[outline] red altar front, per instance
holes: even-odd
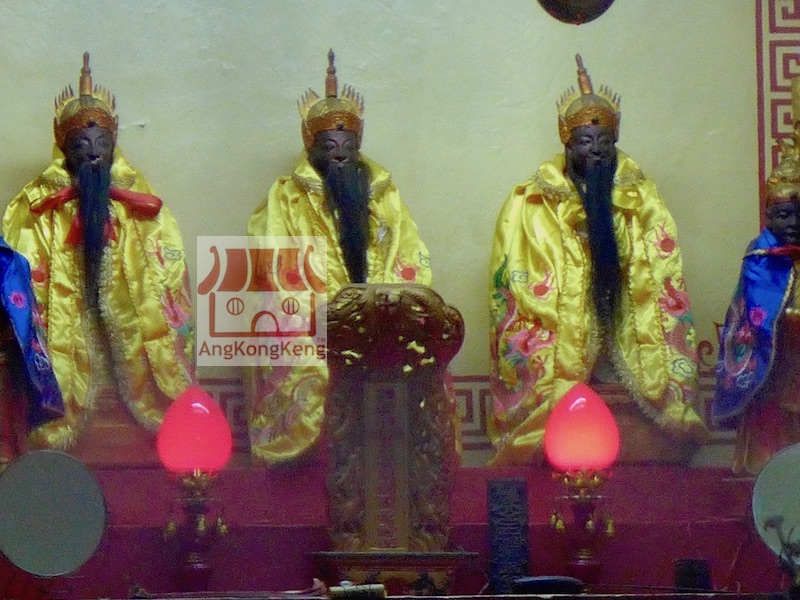
[[[593,593],[640,593],[672,590],[674,559],[691,557],[709,559],[715,590],[767,593],[787,587],[773,557],[755,532],[750,514],[752,480],[731,477],[726,469],[667,466],[625,466],[617,468],[605,488],[607,504],[616,525],[616,536],[601,547],[602,572]],[[214,568],[209,590],[213,592],[306,590],[322,572],[312,553],[330,549],[327,533],[323,466],[319,463],[292,470],[272,470],[240,464],[230,465],[215,484],[212,492],[231,530],[228,535],[217,539],[210,554]],[[2,572],[2,598],[27,587],[32,598],[37,587],[45,587],[57,598],[127,597],[134,586],[155,595],[178,592],[174,582],[175,548],[162,535],[165,522],[180,515],[177,486],[159,466],[94,469],[108,501],[109,529],[97,553],[77,574],[47,582],[32,582],[21,575]],[[453,593],[475,595],[484,590],[488,576],[487,481],[493,478],[520,477],[527,479],[532,574],[565,574],[566,542],[563,535],[551,529],[547,522],[560,486],[545,469],[460,468],[457,474],[452,506],[452,548],[477,553],[477,558],[458,567],[453,576]]]

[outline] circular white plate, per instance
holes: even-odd
[[[754,523],[761,538],[776,555],[781,555],[782,547],[777,530],[769,525],[770,521],[776,522],[781,521],[781,526],[784,537],[789,542],[800,542],[800,443],[786,448],[775,454],[759,473],[753,488],[752,507]],[[800,555],[794,558],[795,564],[800,564]]]
[[[42,450],[27,453],[14,460],[0,476],[0,550],[9,560],[22,569],[34,575],[49,577],[72,573],[85,563],[95,552],[105,531],[107,515],[105,501],[100,487],[94,476],[80,461],[65,453],[49,450]]]

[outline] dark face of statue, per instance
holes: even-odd
[[[354,283],[364,283],[367,277],[367,249],[369,242],[369,210],[370,190],[369,169],[361,160],[356,136],[354,132],[335,130],[321,131],[316,135],[313,146],[309,152],[309,161],[319,174],[324,183],[327,205],[332,214],[337,226],[339,240],[350,281]]]
[[[767,211],[767,228],[775,235],[780,245],[796,245],[800,244],[800,196],[795,192],[791,197],[785,201],[774,203]]]
[[[572,175],[584,179],[589,170],[602,164],[612,164],[616,159],[616,150],[613,131],[610,127],[597,125],[586,125],[575,128],[571,133],[571,137],[565,146],[568,172]]]
[[[65,157],[65,166],[78,190],[78,211],[81,220],[83,233],[82,237],[85,269],[85,292],[84,299],[89,306],[94,308],[98,306],[103,252],[106,245],[106,228],[110,218],[109,195],[114,146],[112,133],[106,129],[95,125],[76,130],[69,134],[64,151]]]
[[[67,139],[65,151],[65,166],[71,175],[76,176],[84,164],[95,164],[107,169],[111,167],[114,148],[113,136],[109,130],[96,126],[90,126],[72,132]]]
[[[574,129],[565,147],[567,173],[575,184],[586,214],[586,231],[591,261],[593,302],[603,330],[609,334],[615,326],[616,314],[620,301],[622,288],[619,253],[614,226],[613,194],[616,165],[616,151],[613,130],[607,126],[585,125]]]
[[[359,161],[359,149],[356,134],[350,131],[338,130],[326,130],[316,134],[313,145],[309,153],[309,161],[322,177],[333,166],[353,165]]]

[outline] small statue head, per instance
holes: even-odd
[[[800,245],[800,185],[784,182],[779,184],[771,186],[768,191],[766,215],[767,219],[766,223],[767,227],[776,238],[780,245]]]
[[[619,96],[611,91],[608,87],[602,86],[595,92],[590,78],[583,64],[580,54],[575,56],[578,69],[578,90],[572,87],[565,91],[557,103],[557,107],[559,115],[559,133],[561,141],[566,145],[575,129],[584,126],[594,125],[609,128],[613,134],[613,142],[618,141],[621,116]]]
[[[90,162],[110,167],[117,134],[118,120],[115,114],[115,99],[105,88],[92,84],[91,71],[89,67],[89,53],[84,53],[79,85],[79,93],[76,97],[70,85],[56,98],[55,105],[54,133],[57,146],[65,155],[65,166],[72,175],[76,175],[81,165]]]
[[[111,169],[114,147],[114,138],[112,132],[105,128],[97,125],[90,125],[71,131],[68,136],[63,150],[65,157],[65,167],[71,175],[76,176],[82,166],[88,163],[95,164],[102,168]]]
[[[565,146],[565,151],[567,163],[567,170],[571,177],[577,177],[584,179],[588,171],[601,165],[613,165],[616,159],[615,133],[609,126],[592,124],[578,126],[573,129]]]
[[[331,146],[337,146],[341,152],[346,149],[348,153],[357,152],[360,147],[362,138],[364,102],[362,97],[349,86],[345,85],[339,94],[334,61],[334,54],[331,49],[328,54],[328,67],[325,82],[325,97],[321,98],[311,89],[307,90],[298,102],[298,108],[301,118],[301,131],[306,151],[319,157],[329,153],[325,150],[336,150]]]
[[[329,168],[334,165],[343,166],[349,164],[357,164],[359,156],[359,149],[358,140],[355,132],[344,129],[336,129],[332,130],[323,130],[316,133],[313,143],[308,153],[310,163],[321,174],[327,173]]]

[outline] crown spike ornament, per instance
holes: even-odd
[[[57,146],[64,151],[68,135],[76,130],[91,126],[97,126],[105,128],[111,132],[114,143],[116,143],[118,120],[114,113],[116,106],[114,96],[104,87],[93,84],[89,62],[89,53],[85,51],[78,86],[79,92],[77,98],[71,85],[66,86],[62,92],[55,99],[54,133]]]
[[[591,94],[593,91],[591,80],[583,64],[582,58],[580,54],[576,54],[576,61],[578,68],[578,79],[579,89],[582,95]]]
[[[336,69],[334,63],[335,55],[332,49],[329,49],[328,56],[328,60],[329,64],[325,81],[325,93],[326,97],[337,97],[338,91],[338,85],[336,75]]]
[[[84,51],[83,58],[83,64],[79,81],[79,94],[82,96],[87,96],[92,94],[92,87],[91,70],[89,64],[89,53]]]
[[[301,118],[301,131],[305,149],[309,150],[313,146],[315,135],[321,131],[332,130],[343,130],[355,133],[359,147],[362,140],[364,103],[362,96],[349,85],[344,85],[341,94],[338,93],[338,84],[334,62],[335,55],[332,49],[328,53],[328,64],[325,80],[325,97],[321,98],[316,92],[309,88],[300,98],[298,102],[298,108]]]
[[[595,92],[588,72],[585,68],[580,54],[576,54],[578,91],[573,87],[568,88],[562,95],[557,104],[559,116],[559,133],[562,143],[566,144],[573,130],[581,126],[592,125],[609,126],[614,132],[616,142],[619,136],[619,124],[621,116],[620,107],[620,97],[608,87],[603,85]]]

